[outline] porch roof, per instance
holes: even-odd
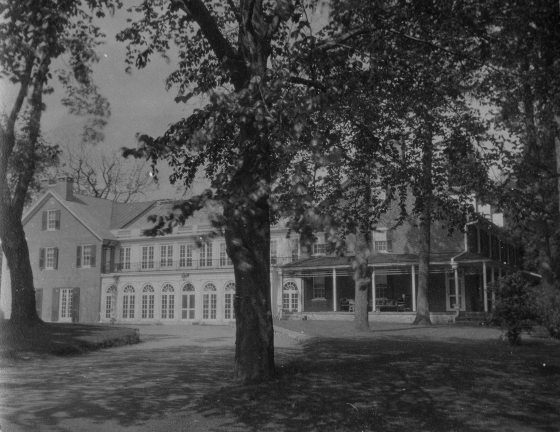
[[[308,269],[341,268],[346,269],[351,266],[354,255],[347,256],[316,256],[302,259],[298,261],[286,264],[282,268],[287,271]],[[405,254],[377,253],[371,255],[368,259],[368,266],[375,267],[408,266],[413,265],[418,263],[419,257],[417,254]],[[446,253],[435,253],[431,255],[430,265],[450,265],[452,260],[460,264],[491,262],[489,258],[470,252],[454,252]]]

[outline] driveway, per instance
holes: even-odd
[[[205,417],[187,408],[207,390],[216,389],[231,379],[234,356],[235,329],[230,326],[150,326],[140,325],[141,344],[103,350],[80,356],[32,358],[27,361],[3,365],[0,374],[0,424],[2,432],[21,431],[203,431],[219,429],[244,430],[242,426],[233,426],[233,419],[222,416]],[[278,336],[276,340],[278,359],[298,349],[290,338]]]

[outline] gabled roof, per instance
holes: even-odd
[[[25,225],[29,220],[45,203],[51,197],[55,199],[79,221],[85,227],[100,240],[114,240],[115,238],[110,229],[117,229],[122,227],[131,220],[133,220],[153,206],[155,201],[132,203],[119,203],[100,198],[91,197],[86,195],[74,194],[70,200],[64,200],[54,189],[48,189],[26,213],[23,217],[22,222]]]

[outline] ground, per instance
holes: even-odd
[[[29,358],[4,360],[0,378],[0,416],[3,431],[291,431],[560,431],[560,344],[551,340],[527,339],[522,346],[513,348],[500,341],[498,330],[482,327],[437,326],[420,328],[401,324],[372,324],[372,331],[355,334],[348,322],[294,321],[279,323],[288,330],[278,330],[276,354],[279,376],[273,383],[242,387],[231,383],[234,348],[234,329],[229,326],[140,326],[141,344],[102,350],[78,356]]]

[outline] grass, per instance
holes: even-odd
[[[73,355],[93,350],[139,342],[139,335],[136,329],[120,327],[95,325],[51,323],[39,323],[27,326],[15,326],[5,319],[0,325],[0,356],[4,358],[23,358],[35,355]]]

